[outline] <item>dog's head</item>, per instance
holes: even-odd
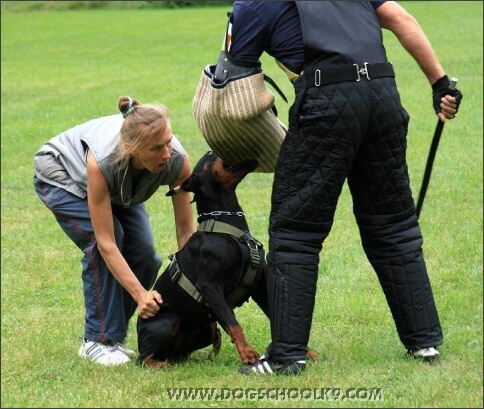
[[[207,211],[207,206],[229,210],[229,206],[237,204],[237,199],[235,195],[235,190],[237,186],[249,173],[254,171],[257,167],[257,161],[253,160],[247,161],[236,166],[227,166],[223,162],[213,151],[209,151],[203,155],[195,166],[190,176],[180,185],[166,193],[167,196],[172,196],[176,194],[181,190],[194,193],[193,201],[204,208],[203,211]]]
[[[167,196],[171,196],[182,190],[186,192],[192,192],[196,195],[203,193],[208,197],[219,195],[221,191],[234,192],[237,186],[247,175],[255,170],[258,164],[257,160],[250,160],[234,166],[230,166],[226,164],[212,151],[208,151],[200,159],[192,171],[191,175],[179,186],[166,193]],[[212,194],[209,190],[213,190]]]

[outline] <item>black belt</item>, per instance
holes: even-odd
[[[395,75],[393,68],[392,63],[388,62],[382,63],[367,63],[365,62],[362,68],[357,65],[359,64],[348,65],[339,67],[331,68],[312,69],[308,72],[304,73],[305,80],[307,88],[312,87],[317,87],[340,82],[351,81],[359,81],[362,79],[370,80],[374,78],[385,77],[394,77]]]

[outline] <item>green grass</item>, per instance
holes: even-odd
[[[464,99],[457,120],[446,123],[421,217],[425,254],[445,337],[440,365],[421,365],[405,358],[379,284],[362,251],[347,188],[342,193],[333,230],[322,251],[317,298],[310,343],[323,357],[298,378],[245,378],[236,373],[240,363],[234,347],[224,333],[221,354],[208,361],[209,348],[195,352],[187,362],[168,372],[145,370],[133,364],[122,368],[103,368],[76,357],[84,324],[79,251],[65,236],[33,190],[33,154],[48,139],[63,130],[94,117],[116,113],[118,96],[128,94],[144,102],[161,101],[172,111],[173,129],[189,152],[193,164],[208,149],[195,124],[190,106],[203,66],[217,62],[229,5],[195,9],[118,9],[10,12],[6,8],[13,2],[2,2],[1,29],[1,255],[2,259],[1,292],[1,407],[448,407],[482,407],[482,321],[482,152],[482,65],[482,2],[404,2],[426,31],[449,75],[458,77]],[[416,64],[391,35],[385,32],[386,50],[395,67],[403,102],[411,117],[408,145],[408,162],[415,197],[419,190],[436,119],[432,109],[430,87]],[[217,401],[170,400],[166,388],[205,388],[383,388],[384,402],[314,400],[251,400]],[[254,235],[266,244],[272,174],[250,174],[237,190]],[[176,250],[171,202],[162,191],[147,203],[152,218],[158,252],[165,257]],[[267,321],[251,301],[236,311],[251,343],[262,352],[270,339]],[[271,58],[263,57],[263,67],[290,98],[293,90]],[[280,116],[286,123],[288,106],[276,95]],[[133,324],[126,343],[136,349],[136,332]]]

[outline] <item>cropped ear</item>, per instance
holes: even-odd
[[[198,177],[192,172],[192,174],[185,181],[184,180],[180,186],[181,189],[186,192],[191,192],[196,193],[196,192],[200,185]]]
[[[173,189],[170,189],[165,195],[169,197],[169,196],[173,196],[179,193],[181,189],[181,186],[178,186]]]
[[[199,186],[199,182],[197,176],[196,176],[192,173],[187,179],[183,181],[181,185],[169,190],[165,195],[168,196],[173,196],[181,192],[182,191],[187,192],[191,192],[195,193],[198,186]]]

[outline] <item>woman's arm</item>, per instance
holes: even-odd
[[[125,288],[137,303],[139,316],[153,316],[160,308],[154,300],[155,296],[158,302],[162,303],[161,296],[156,292],[149,292],[143,287],[131,269],[119,250],[115,241],[112,208],[110,195],[106,181],[99,167],[91,153],[89,152],[87,158],[88,198],[89,210],[98,248],[109,270],[120,284]]]
[[[176,231],[176,236],[179,250],[183,247],[195,230],[194,226],[192,206],[191,204],[192,196],[190,192],[185,192],[182,190],[177,194],[172,196],[172,201],[174,212]],[[174,184],[169,186],[171,190],[175,187],[180,185],[183,181],[189,177],[191,173],[191,169],[188,157],[186,155],[180,174]]]

